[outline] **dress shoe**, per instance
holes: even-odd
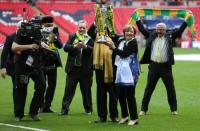
[[[128,117],[124,117],[126,118],[122,118],[119,122],[119,124],[123,124],[128,122]]]
[[[142,111],[140,111],[139,115],[142,116],[146,115],[146,112]]]
[[[55,111],[51,110],[53,109],[47,108],[43,108],[41,112],[46,113],[55,113]]]
[[[38,115],[34,114],[31,114],[29,115],[32,120],[35,121],[40,121],[40,117]]]
[[[86,115],[92,115],[92,111],[85,111]]]
[[[64,110],[63,110],[58,114],[61,116],[68,115],[68,111]]]
[[[97,123],[102,123],[106,122],[106,118],[97,118],[99,119],[93,122]]]
[[[115,123],[119,122],[119,119],[117,118],[111,118],[111,120],[114,124]]]
[[[138,120],[130,120],[128,123],[129,126],[137,125],[138,124]]]
[[[19,122],[20,121],[24,118],[22,117],[15,117],[15,121]]]
[[[177,111],[172,111],[171,114],[173,115],[177,115],[178,114]]]

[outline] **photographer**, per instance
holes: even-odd
[[[43,37],[42,41],[43,41],[49,46],[49,50],[51,50],[51,51],[44,53],[43,58],[44,69],[43,69],[48,86],[46,89],[44,100],[44,104],[42,100],[42,105],[40,105],[40,112],[51,113],[55,112],[54,111],[50,109],[51,104],[53,100],[54,95],[57,81],[57,67],[62,66],[62,65],[59,53],[57,49],[59,48],[60,50],[63,46],[59,36],[58,28],[53,25],[53,18],[49,16],[46,16],[42,18],[41,23],[42,27],[41,32]]]
[[[40,119],[38,116],[38,111],[40,103],[44,96],[43,96],[45,89],[45,80],[43,72],[41,68],[42,67],[41,62],[41,55],[40,48],[48,48],[48,46],[43,43],[41,43],[40,38],[40,32],[33,32],[35,31],[39,31],[41,30],[37,30],[37,26],[35,23],[27,22],[23,22],[21,25],[21,29],[17,31],[16,39],[12,45],[12,49],[15,53],[14,59],[15,63],[15,72],[14,70],[15,75],[16,89],[16,106],[15,115],[16,121],[21,121],[24,116],[24,110],[27,93],[27,88],[29,81],[30,77],[34,82],[34,89],[35,89],[33,97],[31,102],[30,107],[29,115],[32,120],[36,121],[40,121]]]

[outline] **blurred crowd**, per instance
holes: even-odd
[[[133,6],[133,2],[136,1],[141,1],[139,0],[110,0],[110,3],[114,6],[120,7],[121,6]],[[189,0],[157,0],[157,2],[165,2],[168,4],[166,5],[172,6],[187,5],[188,7],[189,3]],[[28,4],[29,2],[29,4],[34,6],[37,1],[46,1],[44,0],[20,0],[23,1],[27,1]],[[98,4],[99,0],[84,0],[82,1],[90,2],[97,2]],[[80,1],[82,0],[67,0],[70,1]],[[149,2],[154,1],[155,3],[155,0],[146,0]],[[64,0],[59,0],[59,1],[63,1],[68,2]],[[54,0],[47,0],[50,1],[56,1]]]

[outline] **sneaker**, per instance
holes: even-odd
[[[119,124],[123,124],[128,122],[128,117],[124,117],[126,118],[122,118],[119,122]]]
[[[129,126],[137,125],[138,124],[138,120],[130,120],[128,123]]]
[[[146,112],[142,111],[140,111],[139,115],[142,116],[146,115]]]
[[[32,114],[29,115],[32,120],[35,121],[40,121],[40,117],[37,115],[30,115]]]
[[[172,111],[171,114],[173,115],[177,115],[178,114],[177,111]]]

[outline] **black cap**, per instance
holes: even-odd
[[[53,17],[51,16],[44,16],[43,18],[42,16],[41,23],[53,23]]]

